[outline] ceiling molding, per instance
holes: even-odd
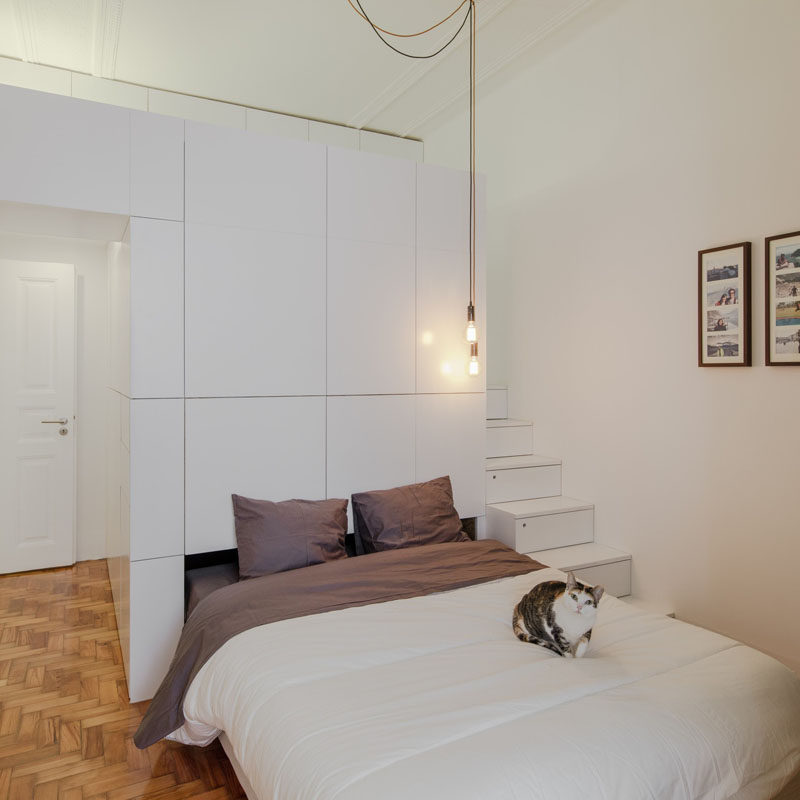
[[[517,44],[506,51],[477,72],[477,82],[485,81],[535,45],[544,39],[594,2],[596,0],[577,0],[565,10],[520,40]],[[425,113],[420,116],[398,133],[399,136],[407,137],[450,106],[469,93],[469,81],[465,80],[449,95]]]
[[[94,34],[92,48],[92,74],[97,77],[114,78],[115,74],[120,29],[124,0],[95,0],[94,27]]]
[[[39,63],[36,30],[32,0],[13,0],[14,19],[20,46],[22,61]]]
[[[418,82],[432,69],[439,63],[439,59],[417,60],[356,114],[348,120],[347,125],[354,127],[361,128],[367,125]],[[480,0],[478,23],[478,30],[507,7],[514,0]],[[434,51],[445,44],[452,33],[447,33],[438,39],[431,48]],[[455,47],[463,46],[462,42]]]

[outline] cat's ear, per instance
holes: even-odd
[[[591,590],[596,606],[599,602],[605,591],[604,587],[600,585],[594,586]]]
[[[567,575],[566,587],[568,591],[577,588],[577,581],[573,572],[571,570]]]

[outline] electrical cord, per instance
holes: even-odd
[[[355,0],[358,7],[354,6],[352,0],[348,0],[349,5],[368,23],[380,41],[395,52],[407,58],[420,59],[429,59],[438,55],[453,43],[469,19],[469,148],[470,152],[469,179],[469,230],[468,234],[469,266],[469,313],[474,315],[474,310],[476,291],[476,183],[475,179],[476,163],[475,145],[476,141],[476,25],[475,0],[464,0],[446,17],[423,31],[407,34],[395,33],[376,25],[365,11],[360,0]],[[459,26],[451,38],[441,47],[431,54],[416,54],[408,53],[396,47],[384,38],[383,34],[399,38],[411,38],[425,34],[437,28],[455,16],[462,7],[468,3],[469,7]],[[473,353],[477,353],[477,344],[473,343]]]
[[[399,54],[409,58],[420,59],[429,59],[435,57],[447,48],[455,39],[459,34],[463,28],[471,14],[474,0],[466,0],[471,4],[469,8],[457,30],[453,35],[444,45],[434,52],[429,54],[416,54],[408,53],[396,47],[385,39],[381,34],[380,29],[372,21],[364,10],[360,0],[356,0],[361,16],[367,21],[374,32],[383,43],[392,50]],[[408,36],[421,35],[419,34],[405,35]]]
[[[459,6],[457,7],[446,17],[434,24],[424,30],[413,33],[403,34],[390,31],[374,24],[370,20],[363,11],[356,7],[351,0],[347,0],[352,9],[366,21],[373,25],[376,30],[393,37],[402,38],[411,38],[426,34],[445,23],[450,19],[466,4],[471,0],[463,0]]]

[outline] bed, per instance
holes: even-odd
[[[598,800],[693,798],[751,800],[799,795],[785,785],[800,771],[800,678],[764,654],[704,629],[638,610],[611,596],[602,599],[588,655],[581,660],[568,660],[513,638],[510,610],[533,583],[565,577],[494,542],[460,542],[372,554],[251,580],[220,589],[199,602],[190,616],[173,665],[136,738],[140,747],[163,735],[187,744],[206,745],[219,734],[252,800],[319,798],[576,798]],[[219,635],[220,621],[234,619],[235,635]]]

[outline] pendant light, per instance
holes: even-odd
[[[476,0],[464,0],[446,17],[422,31],[403,34],[390,31],[376,25],[366,13],[360,0],[347,0],[351,7],[367,22],[378,37],[384,44],[395,52],[408,58],[421,59],[433,58],[449,47],[458,36],[465,25],[469,21],[469,175],[469,238],[468,245],[469,263],[469,300],[467,308],[467,323],[464,336],[470,348],[468,371],[469,376],[477,376],[480,372],[478,353],[478,332],[475,324],[476,276],[475,262],[476,256],[476,183],[475,179],[476,163],[476,130],[475,126],[476,96]],[[382,34],[397,38],[413,38],[434,30],[455,16],[465,5],[469,6],[460,24],[451,38],[441,47],[431,54],[414,54],[403,51],[389,42]]]

